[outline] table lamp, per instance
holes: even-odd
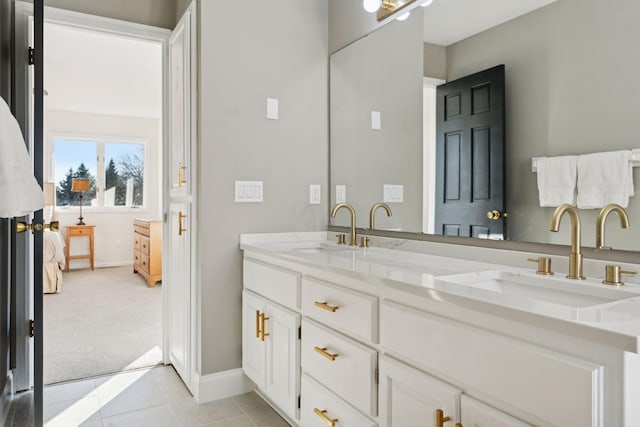
[[[90,180],[87,178],[72,178],[72,186],[71,191],[80,193],[79,200],[80,198],[80,212],[79,221],[76,225],[87,225],[83,221],[82,211],[83,203],[83,193],[90,190]]]

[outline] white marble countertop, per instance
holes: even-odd
[[[419,297],[462,303],[476,310],[495,313],[496,306],[538,317],[581,326],[594,332],[615,334],[626,351],[640,352],[640,284],[628,284],[622,287],[613,287],[601,284],[601,279],[589,279],[582,281],[566,279],[564,275],[546,276],[535,275],[534,269],[502,264],[482,262],[448,256],[441,256],[404,250],[375,247],[364,248],[339,245],[334,241],[327,240],[328,232],[247,234],[241,236],[240,248],[245,251],[255,252],[312,267],[365,280],[375,278],[376,282]],[[507,261],[508,254],[501,259]]]

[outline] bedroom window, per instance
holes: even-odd
[[[54,139],[54,165],[56,188],[56,206],[79,206],[79,194],[71,192],[72,178],[89,178],[91,183],[90,191],[84,194],[84,205],[96,207],[144,207],[144,145],[140,143],[112,142],[86,140]]]

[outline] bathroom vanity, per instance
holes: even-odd
[[[555,276],[537,275],[525,260],[537,254],[373,237],[371,248],[339,245],[324,233],[243,234],[240,247],[244,252],[243,329],[243,369],[265,399],[296,426],[402,427],[421,426],[571,426],[630,427],[640,425],[640,285],[631,283],[618,287],[602,285],[605,262],[585,260],[586,281],[566,280],[567,258],[554,257]],[[626,265],[626,269],[637,269],[638,265]]]

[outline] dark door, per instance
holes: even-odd
[[[436,196],[435,234],[443,235],[500,239],[505,238],[505,191],[504,168],[505,133],[505,91],[504,86],[505,74],[504,65],[500,65],[437,87]]]

